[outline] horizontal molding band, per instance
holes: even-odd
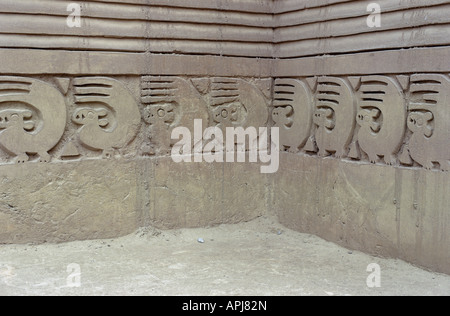
[[[254,57],[271,58],[273,49],[272,44],[256,43],[223,42],[207,41],[186,40],[158,39],[152,40],[121,38],[87,37],[65,36],[40,36],[0,34],[0,48],[22,48],[35,49],[62,50],[99,51],[145,53],[143,52],[162,53],[197,54],[208,55]]]
[[[274,54],[276,58],[289,58],[328,54],[337,54],[379,50],[396,49],[400,49],[414,47],[441,46],[450,44],[450,39],[448,35],[450,32],[450,23],[443,25],[429,25],[422,27],[386,31],[382,32],[375,32],[369,35],[365,34],[360,34],[344,37],[306,40],[302,41],[286,43],[276,46]]]
[[[321,7],[325,7],[330,5],[355,1],[360,1],[358,0],[275,0],[274,3],[274,7],[273,9],[275,14],[280,14],[288,12],[308,9]]]
[[[239,26],[206,24],[154,22],[95,19],[91,18],[86,18],[82,20],[82,27],[78,28],[71,28],[67,26],[65,17],[47,16],[30,16],[22,14],[9,15],[0,13],[0,33],[7,34],[19,34],[42,35],[57,36],[102,37],[153,39],[177,39],[181,40],[186,39],[220,41],[234,41],[268,43],[272,44],[273,40],[273,29]]]
[[[241,25],[260,27],[274,27],[272,15],[266,13],[244,12],[239,12],[220,10],[193,8],[186,8],[134,5],[126,3],[118,3],[114,5],[106,3],[85,1],[80,3],[83,18],[98,18],[113,19],[117,21],[126,20],[145,21],[186,22],[210,24]],[[29,16],[31,22],[34,17],[39,15],[46,16],[58,16],[66,18],[69,14],[66,7],[74,1],[28,0],[3,0],[0,4],[0,12],[4,14],[23,14]]]
[[[182,0],[89,0],[89,2],[105,3],[110,4],[119,4],[123,3],[139,5],[159,6],[178,7],[187,8],[212,9],[227,10],[241,12],[250,12],[267,13],[272,14],[273,8],[272,0],[195,0],[188,0],[190,1]],[[54,3],[59,2],[67,2],[67,0],[49,0]],[[13,0],[17,2],[22,0]]]
[[[270,77],[273,59],[266,59],[231,57],[175,55],[134,53],[87,52],[52,50],[4,49],[0,49],[0,74],[12,74],[16,75],[33,74],[98,75],[160,75],[227,76]]]
[[[349,36],[359,34],[365,34],[368,36],[373,36],[379,32],[431,25],[444,24],[450,24],[450,5],[443,5],[431,7],[383,13],[381,27],[377,28],[371,28],[367,26],[367,16],[336,20],[326,21],[309,24],[279,28],[275,29],[274,38],[275,43],[281,43],[291,41]]]
[[[440,47],[436,48],[420,48],[331,56],[311,57],[296,59],[284,59],[280,60],[234,57],[178,55],[133,53],[87,52],[51,50],[0,49],[0,74],[22,75],[27,74],[106,75],[171,75],[204,76],[231,76],[262,77],[296,77],[334,75],[404,74],[419,72],[433,73],[431,72],[450,73],[450,65],[447,60],[450,55],[450,47]]]
[[[274,60],[272,75],[276,77],[315,76],[342,75],[398,74],[421,72],[427,73],[440,72],[450,72],[450,64],[448,61],[450,54],[450,47],[436,47],[432,48],[417,48],[385,51],[329,56],[311,57],[291,59]]]
[[[367,11],[367,7],[371,2],[357,0],[355,1],[341,2],[322,7],[302,9],[296,11],[275,15],[275,24],[279,27],[302,25],[312,23],[344,19],[358,17],[368,17],[370,13]],[[379,0],[375,2],[380,5],[382,14],[383,13],[408,10],[416,8],[421,8],[425,10],[430,7],[441,5],[448,4],[448,0],[429,0],[425,1],[421,0]]]

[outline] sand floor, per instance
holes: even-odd
[[[134,234],[118,239],[75,242],[63,244],[29,245],[0,245],[0,295],[196,295],[208,296],[215,295],[286,296],[310,295],[450,295],[450,276],[428,272],[401,261],[377,258],[348,250],[314,236],[302,234],[284,228],[269,218],[261,218],[251,222],[234,225],[224,225],[214,228],[161,231],[154,229],[142,229]],[[381,268],[380,287],[369,288],[366,280],[377,281],[376,277],[367,271],[367,266],[374,263]],[[198,243],[200,237],[205,243]]]

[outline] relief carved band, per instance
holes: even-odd
[[[296,153],[300,151],[310,154],[316,152],[319,157],[333,155],[337,158],[345,158],[349,161],[355,160],[407,167],[411,166],[448,171],[450,167],[450,150],[448,144],[450,137],[450,80],[447,75],[437,74],[418,74],[410,76],[325,77],[297,79],[275,79],[273,108],[272,115],[275,126],[280,127],[281,142],[286,150]],[[308,87],[303,81],[318,82],[311,93],[314,101],[308,101]],[[304,131],[309,131],[310,117],[315,125],[310,133]],[[304,100],[301,106],[293,100]],[[312,114],[307,111],[311,107],[315,108]],[[303,130],[299,127],[295,124],[302,124]],[[310,139],[305,145],[305,137]]]
[[[201,120],[203,128],[215,126],[219,128],[225,133],[227,127],[241,127],[245,128],[253,126],[263,127],[267,126],[269,113],[268,108],[268,101],[265,96],[264,92],[253,83],[242,79],[222,77],[204,78],[186,78],[167,76],[163,77],[153,76],[143,76],[141,86],[141,101],[145,107],[144,114],[144,120],[149,126],[147,133],[147,140],[142,147],[142,153],[152,155],[168,155],[172,150],[171,134],[174,128],[179,127],[187,128],[194,138],[194,120]],[[191,142],[192,148],[199,148],[204,144],[196,143],[196,139],[192,138]],[[266,90],[270,91],[270,86]]]
[[[228,127],[264,127],[268,125],[268,106],[271,92],[273,96],[271,117],[274,125],[280,128],[282,150],[294,153],[303,152],[320,156],[332,156],[350,161],[362,161],[407,167],[421,167],[446,171],[450,170],[450,150],[448,144],[450,133],[450,77],[445,74],[416,74],[392,76],[330,77],[265,79],[246,79],[225,77],[193,78],[170,76],[142,76],[138,87],[109,77],[33,78],[0,76],[0,156],[2,163],[13,161],[20,163],[34,161],[47,162],[56,157],[91,158],[109,157],[124,151],[132,155],[168,155],[172,149],[171,133],[174,127],[182,126],[194,131],[194,120],[202,120],[204,128],[214,126],[224,129]],[[137,97],[132,91],[141,92]],[[193,139],[192,147],[198,146]]]

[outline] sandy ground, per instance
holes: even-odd
[[[431,273],[397,260],[380,259],[356,252],[352,252],[316,237],[302,234],[284,228],[271,219],[261,218],[252,222],[235,225],[224,225],[216,228],[163,231],[152,229],[141,230],[132,235],[112,240],[86,241],[55,245],[16,245],[0,246],[0,295],[221,295],[290,295],[450,295],[450,276]],[[370,274],[367,270],[368,264],[377,263],[381,269],[381,288],[370,288],[366,285]],[[203,238],[205,243],[199,243],[198,238]]]

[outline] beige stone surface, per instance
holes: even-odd
[[[150,204],[148,208],[150,224],[159,228],[206,227],[226,223],[232,224],[251,220],[265,213],[268,194],[267,181],[264,175],[259,175],[259,166],[247,164],[195,163],[175,163],[168,157],[141,161],[151,170],[148,175],[150,182]]]
[[[28,243],[61,242],[77,240],[115,237],[128,234],[137,229],[138,221],[137,196],[136,163],[128,161],[111,161],[107,163],[101,160],[92,160],[67,163],[37,165],[33,164],[13,165],[5,165],[0,167],[1,190],[0,213],[1,222],[0,237],[1,243]]]

